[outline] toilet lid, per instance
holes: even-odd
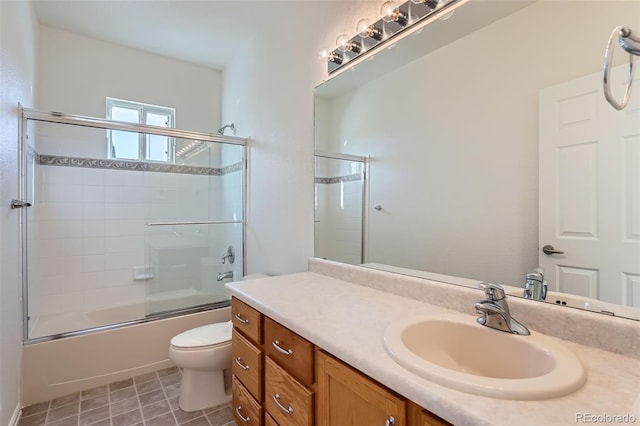
[[[215,345],[231,341],[232,325],[231,321],[226,322],[210,324],[198,327],[188,330],[173,337],[170,343],[175,347],[190,348]]]

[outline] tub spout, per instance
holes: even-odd
[[[229,278],[232,279],[233,277],[233,271],[229,271],[225,272],[222,272],[218,273],[217,277],[217,281],[222,281]]]

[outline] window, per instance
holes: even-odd
[[[114,130],[108,130],[108,158],[116,159],[173,163],[175,156],[175,144],[173,138],[166,136],[145,134]],[[175,109],[171,108],[112,98],[106,98],[106,104],[107,118],[113,120],[172,128],[175,124]]]

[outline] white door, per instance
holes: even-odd
[[[550,289],[624,305],[640,307],[640,78],[636,72],[634,96],[625,110],[617,111],[606,102],[602,89],[602,74],[598,73],[541,90],[539,100],[539,263],[546,271]],[[613,92],[620,98],[628,72],[628,66],[613,69],[611,81],[615,84]],[[542,250],[546,244],[565,254],[544,254]]]

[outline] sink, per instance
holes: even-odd
[[[398,364],[418,375],[445,386],[470,393],[505,399],[536,400],[560,397],[578,389],[586,382],[586,373],[579,359],[569,350],[556,340],[533,331],[527,336],[517,335],[489,328],[476,323],[473,316],[461,315],[424,316],[404,318],[389,325],[384,334],[385,349]]]

